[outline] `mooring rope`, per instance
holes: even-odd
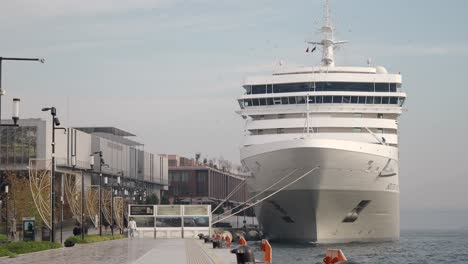
[[[213,209],[211,213],[215,212],[218,208],[222,206],[227,200],[239,190],[242,185],[246,183],[246,182],[245,178],[241,183],[237,185],[231,193],[226,196],[226,197],[221,203],[217,205],[215,209]]]
[[[239,213],[254,206],[259,203],[260,203],[269,198],[275,195],[281,191],[295,183],[301,179],[308,175],[315,170],[320,168],[320,166],[317,166],[310,170],[309,171],[293,181],[289,183],[283,187],[269,195],[254,203],[250,205],[235,213],[213,222],[212,225],[222,221]]]
[[[298,169],[294,169],[293,171],[289,173],[285,176],[259,193],[250,198],[241,204],[221,214],[220,216],[225,215],[242,206],[246,204],[252,200],[259,196],[265,192],[269,190],[287,178],[293,175]],[[218,217],[219,219],[219,216]]]

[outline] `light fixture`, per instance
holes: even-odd
[[[121,184],[121,180],[119,175],[117,178],[117,184],[120,185]]]
[[[106,175],[104,178],[104,184],[107,185],[108,183],[108,178]]]
[[[90,155],[90,159],[89,162],[92,169],[94,165],[94,155]]]
[[[7,195],[9,191],[9,187],[7,184],[5,187],[5,192]]]
[[[18,98],[14,98],[13,101],[13,107],[12,118],[15,125],[16,125],[19,119],[19,109],[20,99]]]
[[[77,156],[73,155],[71,157],[71,163],[72,167],[76,167],[77,163],[76,157]]]

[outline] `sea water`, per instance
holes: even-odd
[[[327,248],[337,248],[342,250],[349,261],[360,263],[404,264],[443,263],[463,263],[468,264],[468,230],[438,231],[431,230],[431,231],[416,230],[412,231],[402,231],[400,237],[400,241],[376,243],[357,243],[324,245],[302,244],[290,244],[272,243],[273,253],[273,263],[316,264],[323,263],[323,259]],[[260,259],[260,253],[256,252],[257,259]]]

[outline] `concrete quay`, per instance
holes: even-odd
[[[122,239],[97,243],[76,245],[70,248],[65,248],[22,255],[15,258],[0,258],[0,264],[26,264],[33,263],[40,264],[44,263],[53,264],[76,264],[80,263],[95,264],[101,263],[122,264],[150,264],[158,263],[181,264],[232,264],[236,263],[235,255],[231,253],[229,249],[212,249],[212,243],[204,244],[203,241],[196,239],[136,239]]]

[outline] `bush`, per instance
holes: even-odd
[[[64,243],[64,246],[67,247],[72,247],[76,244],[75,243],[74,239],[69,239],[71,238],[67,239],[66,239]]]
[[[10,243],[0,244],[0,256],[8,256],[12,257],[16,255],[17,254],[22,254],[40,251],[52,249],[60,248],[63,246],[59,243],[45,242],[14,242]]]
[[[12,253],[13,255],[13,253],[3,248],[0,248],[0,257],[11,256]]]
[[[7,235],[3,234],[0,234],[0,242],[5,241],[7,241],[8,240]]]

